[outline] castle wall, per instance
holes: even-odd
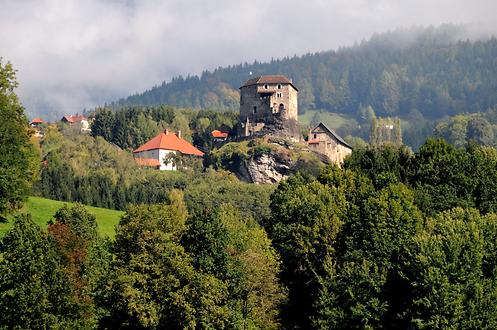
[[[298,92],[289,84],[261,84],[242,87],[240,91],[240,122],[245,122],[247,118],[252,122],[266,122],[281,112],[281,119],[293,119],[297,120],[298,105],[297,104],[297,96]],[[279,111],[281,103],[285,111]]]

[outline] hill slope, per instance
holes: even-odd
[[[29,197],[29,198],[24,207],[24,212],[31,214],[34,222],[44,229],[47,225],[47,222],[52,219],[57,210],[64,206],[64,204],[72,205],[74,203],[57,201],[39,197]],[[114,237],[115,233],[114,229],[120,218],[125,212],[89,206],[85,206],[88,210],[96,216],[97,221],[100,234],[104,236]],[[7,223],[0,223],[0,239],[4,236],[12,226],[13,222],[12,217]]]
[[[465,27],[448,25],[437,28],[399,30],[375,36],[368,41],[355,46],[337,50],[272,61],[267,63],[242,64],[203,72],[201,76],[178,77],[169,82],[153,88],[141,94],[134,95],[116,103],[122,105],[147,105],[166,104],[183,107],[238,110],[238,86],[249,77],[249,71],[255,76],[265,74],[284,74],[291,78],[300,89],[299,100],[301,113],[311,109],[322,109],[326,111],[355,116],[359,105],[372,105],[377,114],[406,116],[413,112],[420,113],[429,118],[437,118],[462,112],[484,111],[497,104],[497,45],[495,38],[478,41],[457,41]]]

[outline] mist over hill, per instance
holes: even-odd
[[[177,77],[142,93],[133,95],[113,103],[117,105],[151,105],[166,104],[175,106],[223,110],[237,110],[239,100],[238,87],[251,76],[267,74],[285,74],[299,87],[299,109],[301,113],[314,109],[356,116],[360,105],[371,105],[378,115],[391,115],[406,116],[413,112],[420,113],[425,117],[434,119],[463,112],[485,111],[497,103],[497,38],[490,36],[472,35],[466,26],[444,25],[439,27],[401,29],[373,36],[370,40],[336,50],[276,59],[266,63],[257,62],[241,64],[204,72],[199,76]]]

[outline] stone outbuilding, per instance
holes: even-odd
[[[337,134],[323,123],[322,122],[309,131],[308,146],[310,150],[326,155],[330,161],[340,166],[343,164],[344,158],[352,153],[352,147],[348,144]]]

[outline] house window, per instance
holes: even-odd
[[[281,89],[282,87],[281,83],[280,85],[279,83],[277,86],[278,89]]]
[[[258,113],[257,112],[257,107],[255,106],[254,105],[253,110],[254,114]]]
[[[317,134],[314,134],[314,139],[317,139]]]
[[[277,93],[277,98],[281,98],[282,97],[282,93]]]

